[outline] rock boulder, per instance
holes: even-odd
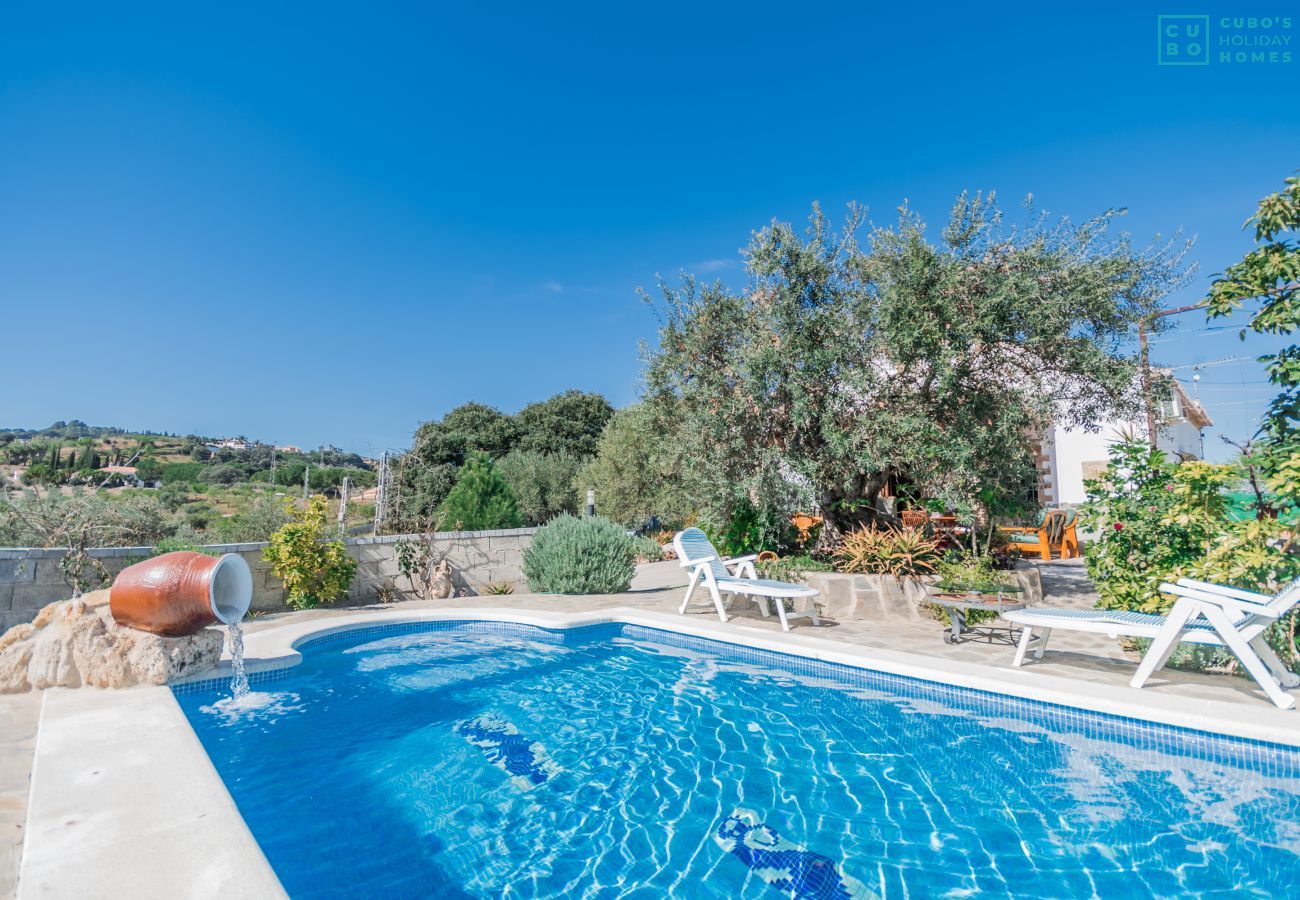
[[[0,693],[12,693],[55,686],[76,687],[84,685],[106,688],[126,687],[138,684],[163,684],[215,667],[220,659],[224,638],[222,632],[209,627],[187,637],[169,638],[121,626],[113,620],[108,603],[108,589],[47,605],[30,624],[18,625],[0,637]]]

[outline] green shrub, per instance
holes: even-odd
[[[1102,608],[1166,612],[1174,599],[1158,591],[1159,583],[1189,577],[1267,594],[1275,593],[1300,575],[1300,556],[1295,553],[1294,525],[1267,516],[1239,519],[1240,511],[1229,508],[1226,493],[1242,475],[1238,467],[1193,460],[1177,464],[1143,442],[1132,440],[1112,445],[1110,463],[1101,479],[1087,482],[1089,501],[1082,514],[1098,536],[1085,547],[1087,570],[1096,583]],[[1233,670],[1237,665],[1228,650],[1183,646],[1176,648],[1168,663],[1172,667]],[[1296,637],[1300,614],[1294,611],[1269,627],[1264,636],[1288,665],[1300,660]],[[1144,648],[1143,640],[1132,643]]]
[[[652,538],[642,536],[633,538],[633,551],[637,562],[655,562],[663,559],[663,549],[661,544]]]
[[[472,531],[520,527],[522,521],[511,488],[496,470],[490,458],[481,452],[471,455],[460,471],[455,485],[447,496],[440,511],[439,528],[460,531]]]
[[[995,591],[999,585],[1016,585],[1014,577],[998,569],[999,561],[991,554],[972,556],[964,553],[950,552],[937,566],[939,588],[953,591],[977,589]],[[997,619],[997,611],[972,609],[965,612],[966,623],[976,625]],[[931,614],[951,626],[951,617],[948,609],[937,604],[929,604]]]
[[[156,557],[167,553],[183,551],[199,553],[210,556],[221,556],[220,552],[207,549],[182,538],[167,538],[157,543],[153,548],[151,556]]]
[[[602,517],[580,518],[566,514],[558,517],[538,530],[529,549],[524,553],[524,573],[532,590],[540,593],[587,594],[619,593],[627,589],[635,572],[634,545],[622,527]]]
[[[796,546],[798,535],[785,512],[773,509],[757,509],[749,500],[741,500],[732,510],[729,518],[724,521],[704,520],[700,526],[717,549],[727,557],[739,556],[769,551],[781,553]]]
[[[833,566],[826,562],[808,555],[795,555],[757,563],[757,569],[761,577],[784,582],[799,583],[806,572],[816,572],[833,571]]]
[[[347,591],[355,571],[355,562],[348,556],[343,541],[330,538],[329,505],[325,496],[317,495],[310,499],[306,509],[299,509],[290,501],[286,501],[286,510],[291,520],[271,535],[269,544],[263,551],[264,560],[271,563],[274,574],[283,582],[287,591],[287,604],[296,609],[313,608],[336,599]]]
[[[187,463],[170,463],[162,465],[160,476],[164,484],[190,483],[200,480],[206,465],[196,462]]]
[[[1085,521],[1097,536],[1085,553],[1086,569],[1097,585],[1101,608],[1163,613],[1172,605],[1172,599],[1158,592],[1157,586],[1181,566],[1188,565],[1205,554],[1205,536],[1184,525],[1166,521],[1177,505],[1174,477],[1178,467],[1164,452],[1137,440],[1119,442],[1111,446],[1109,466],[1100,478],[1086,482],[1088,501],[1081,512]]]

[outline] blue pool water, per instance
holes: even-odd
[[[254,683],[254,703],[234,710],[225,689],[178,690],[179,701],[288,892],[295,897],[914,897],[979,895],[1041,897],[1300,896],[1300,752],[1164,729],[625,626],[603,626],[564,633],[487,623],[425,624],[332,635],[304,647],[304,662],[281,677]]]

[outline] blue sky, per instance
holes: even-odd
[[[512,410],[570,386],[603,392],[620,406],[636,397],[639,340],[654,339],[655,319],[634,292],[682,269],[739,282],[738,247],[771,218],[801,219],[814,200],[834,214],[855,198],[885,223],[904,199],[936,224],[961,189],[996,189],[1010,208],[1031,191],[1042,208],[1080,218],[1120,205],[1136,240],[1181,230],[1197,237],[1198,276],[1169,306],[1196,301],[1213,275],[1250,246],[1240,227],[1256,201],[1300,165],[1300,117],[1293,111],[1300,64],[1157,67],[1155,5],[1006,6],[863,4],[457,4],[315,4],[291,10],[239,4],[181,9],[179,4],[9,5],[0,10],[0,291],[9,379],[0,425],[36,427],[59,418],[374,451],[405,446],[417,424],[471,398]],[[1271,393],[1254,363],[1206,368],[1199,389],[1217,423],[1240,438]],[[1157,360],[1176,366],[1266,351],[1269,342],[1215,329],[1197,315],[1182,317],[1182,335],[1155,345]],[[1228,4],[1204,4],[1190,12],[1231,13]]]

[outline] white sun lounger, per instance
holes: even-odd
[[[814,598],[819,591],[807,586],[757,578],[754,564],[755,554],[724,560],[699,528],[689,528],[675,535],[673,542],[680,566],[691,569],[690,581],[679,611],[684,615],[698,586],[702,583],[709,592],[721,621],[727,622],[727,607],[736,595],[753,597],[757,603],[764,618],[770,615],[768,600],[773,601],[783,629],[789,631],[789,619],[810,616],[814,625],[821,626]],[[807,609],[803,611],[785,610],[785,600],[793,600],[807,597]]]
[[[1004,613],[1004,618],[1023,627],[1013,665],[1020,667],[1032,645],[1035,658],[1041,658],[1052,631],[1058,629],[1147,638],[1153,640],[1129,684],[1140,689],[1155,671],[1164,666],[1175,647],[1181,642],[1225,646],[1233,653],[1274,704],[1283,709],[1295,708],[1295,698],[1282,689],[1300,686],[1300,677],[1288,670],[1264,639],[1264,630],[1300,603],[1300,579],[1274,597],[1192,579],[1180,579],[1177,583],[1160,585],[1160,590],[1178,598],[1167,616],[1121,611],[1033,608]]]

